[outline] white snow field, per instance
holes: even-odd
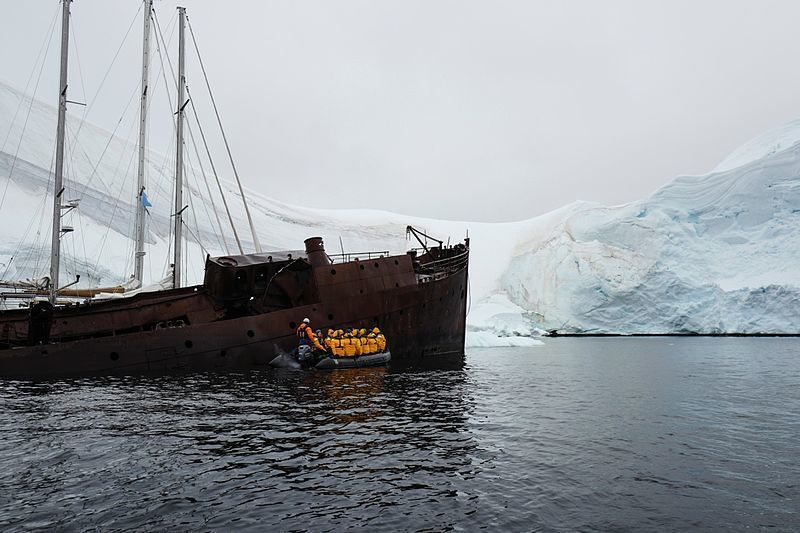
[[[329,253],[340,253],[340,237],[346,252],[377,250],[400,252],[418,244],[406,240],[405,229],[409,224],[453,243],[471,237],[469,344],[477,346],[535,345],[541,342],[535,338],[546,330],[581,333],[800,333],[800,121],[793,122],[744,145],[708,175],[678,177],[644,200],[612,208],[579,201],[542,216],[515,223],[476,223],[424,219],[376,210],[319,210],[284,204],[250,190],[247,195],[264,250],[302,249],[305,237],[323,236]],[[81,198],[81,207],[63,218],[76,231],[63,238],[62,281],[81,275],[81,284],[106,285],[127,281],[132,271],[132,241],[136,175],[135,132],[124,131],[130,142],[70,115],[68,127],[66,199]],[[17,90],[0,83],[0,249],[0,279],[45,276],[48,270],[51,170],[53,160],[56,108],[36,101],[27,117],[28,104]],[[187,283],[201,282],[206,251],[214,255],[238,253],[218,195],[214,194],[223,226],[223,243],[191,142],[187,139],[189,195],[188,224],[191,230],[186,261]],[[158,282],[168,270],[172,157],[150,152],[147,191],[151,201],[145,283]],[[246,252],[254,251],[239,195],[224,157],[215,159]],[[203,163],[213,194],[217,190],[207,162]],[[276,179],[271,187],[287,186]]]

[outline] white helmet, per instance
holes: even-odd
[[[303,321],[304,323],[309,324],[310,324],[310,319],[308,318],[304,318]]]

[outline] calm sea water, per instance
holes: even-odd
[[[332,372],[266,371],[245,374],[85,380],[32,384],[0,381],[0,530],[52,529],[259,530],[472,530],[482,528],[516,530],[800,530],[800,340],[757,338],[551,339],[539,348],[470,350],[463,364],[433,370],[371,369]]]

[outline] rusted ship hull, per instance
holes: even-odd
[[[290,351],[296,344],[295,327],[305,317],[309,317],[314,328],[372,327],[378,325],[386,335],[394,364],[412,364],[437,358],[462,356],[464,351],[468,272],[468,251],[453,255],[458,260],[442,271],[416,264],[410,255],[392,256],[330,264],[303,260],[298,271],[283,271],[298,260],[278,262],[282,267],[274,273],[262,292],[258,283],[259,261],[243,266],[241,257],[236,261],[238,269],[207,265],[206,284],[182,290],[179,299],[166,298],[172,310],[163,316],[186,315],[187,321],[175,321],[150,329],[116,332],[0,350],[0,376],[29,378],[215,370],[237,370],[266,367],[280,350]],[[106,314],[123,313],[134,315],[137,311],[115,307]],[[246,288],[238,292],[226,284],[227,277]],[[143,319],[132,316],[128,323],[141,324]],[[57,314],[52,328],[59,332]],[[153,323],[154,316],[147,316],[147,323]],[[428,259],[431,265],[438,261],[436,257]],[[264,295],[256,300],[252,294]]]

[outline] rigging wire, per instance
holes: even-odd
[[[173,29],[165,43],[161,43],[158,39],[158,34],[155,35],[155,47],[159,57],[159,69],[155,76],[156,82],[152,84],[153,92],[148,100],[148,110],[154,104],[155,96],[159,88],[158,79],[163,79],[167,94],[166,102],[168,109],[167,117],[172,115],[172,110],[170,101],[169,84],[166,78],[165,67],[164,61],[162,55],[162,45],[166,48],[172,40],[174,33],[175,24],[172,23],[177,21],[177,16],[173,16],[167,28]],[[165,152],[159,168],[158,166],[156,175],[161,176],[166,175],[166,166],[172,162],[172,141],[169,148]],[[165,186],[163,179],[155,182],[155,188],[151,188],[150,198],[154,199],[156,198],[163,197]],[[163,280],[166,276],[166,270],[168,267],[168,254],[165,258],[165,263],[158,276],[158,280]],[[150,253],[148,255],[148,262],[151,279],[153,279],[153,264]],[[169,138],[174,141],[175,125],[175,121],[171,119],[171,123],[173,130],[173,135]],[[167,239],[170,240],[171,230],[171,223],[168,223]],[[166,203],[170,206],[170,201]],[[156,163],[151,159],[154,165]]]
[[[76,60],[77,68],[81,85],[82,100],[85,102],[86,98],[86,88],[85,79],[83,75],[76,35],[77,32],[74,20],[70,11],[70,28],[71,26],[70,36],[72,39],[74,55]],[[82,125],[86,118],[88,110],[84,104],[83,111],[80,122],[74,137],[77,139],[79,133]],[[70,156],[71,158],[77,145],[75,145],[70,152]]]
[[[203,201],[201,196],[201,204],[205,213],[210,226],[214,232],[216,238],[221,250],[225,250],[225,247],[219,234],[217,234],[208,209],[207,203]],[[197,181],[197,178],[194,167],[191,161],[190,153],[187,150],[187,165],[193,180]],[[205,175],[202,171],[202,163],[199,159],[199,153],[197,153],[198,161],[207,189],[210,195],[210,190],[207,179],[205,179]],[[193,196],[191,189],[191,184],[187,183],[189,191],[190,204]],[[196,215],[193,215],[198,233],[201,232],[200,227],[196,219]],[[194,141],[190,128],[190,138]],[[193,205],[192,207],[193,211],[195,209]],[[197,189],[199,192],[199,187]]]
[[[197,157],[202,169],[201,158],[197,148],[192,129],[191,124],[187,121],[186,123],[189,136],[194,146]],[[164,42],[163,34],[161,31],[160,23],[158,21],[157,16],[154,11],[154,19],[157,30],[157,41],[160,34],[162,43]],[[167,56],[167,64],[173,77],[177,80],[172,63],[168,55]],[[212,221],[211,223],[210,216],[209,217],[209,222],[218,240],[220,239],[220,235],[217,235]],[[213,195],[209,199],[212,203],[212,208],[216,214],[216,206],[213,201]],[[192,101],[191,96],[188,89],[188,86],[185,86],[189,100],[190,104]],[[195,220],[195,224],[197,224],[196,219],[196,215],[194,212],[194,207],[192,207],[192,214]],[[191,203],[191,187],[188,186],[189,184],[187,183],[187,188],[190,192],[189,197]],[[205,173],[203,173],[203,176],[206,181],[206,185],[209,190],[210,195],[210,187],[208,187],[207,179],[205,177]],[[160,47],[159,49],[159,57],[163,65],[163,58],[160,52]],[[204,201],[203,206],[206,212],[208,216],[207,207]],[[189,153],[187,150],[187,161],[190,165],[189,157]],[[222,233],[221,240],[224,242],[224,233]],[[202,129],[198,121],[198,125],[201,129],[201,136],[202,134]],[[213,161],[211,158],[210,160],[213,168]],[[221,223],[220,225],[220,231],[222,232]],[[179,209],[182,206],[175,206]],[[227,249],[227,244],[223,247]],[[167,87],[167,91],[169,94],[169,90]],[[199,230],[199,224],[198,226],[198,232]],[[170,99],[171,101],[171,94]],[[224,202],[224,195],[223,200]],[[235,227],[234,232],[235,234]],[[238,236],[237,239],[238,242]]]
[[[80,122],[75,132],[70,132],[69,123],[67,123],[67,135],[71,134],[71,140],[65,141],[69,143],[67,154],[68,165],[65,166],[65,175],[68,176],[64,184],[65,190],[69,195],[69,191],[75,192],[78,181],[76,177],[75,152],[80,146],[78,139],[81,127],[86,118],[88,108],[84,107]],[[83,74],[77,40],[77,30],[71,12],[70,19],[72,30],[70,33],[73,43],[73,48],[81,84],[82,100],[86,102],[86,86],[85,79]],[[83,248],[83,257],[85,263],[87,257],[85,241],[85,232],[79,208],[69,212],[69,220],[74,224],[76,215],[73,211],[78,211],[78,220],[79,232]],[[76,249],[76,239],[74,233],[70,237],[70,243],[72,247],[73,274],[76,274],[78,269],[78,257]],[[88,158],[88,154],[83,150],[84,156]]]
[[[30,102],[18,143],[12,160],[12,164],[9,172],[3,194],[0,200],[0,209],[2,209],[10,183],[11,183],[13,175],[27,126],[35,100],[41,78],[52,41],[55,25],[55,18],[51,25],[49,37],[47,39],[47,44],[34,88],[33,94],[30,99]],[[25,95],[22,96],[24,101]],[[35,70],[35,62],[34,67]],[[27,93],[27,85],[26,90]]]
[[[132,103],[136,95],[140,90],[138,84],[132,92],[127,104],[122,113],[106,143],[97,161],[94,165],[88,178],[84,184],[79,196],[84,196],[95,178],[97,178],[108,193],[112,193],[112,190],[98,174],[98,170],[109,147],[116,137],[116,133],[125,118]],[[126,140],[126,146],[129,141],[129,136]]]
[[[205,136],[204,131],[198,117],[197,112],[190,94],[187,87],[187,94],[190,99],[190,105],[196,122],[197,122],[203,144],[210,162],[212,171],[226,211],[240,254],[245,254],[229,208],[224,191],[210,152]]]
[[[193,31],[191,23],[187,15],[186,20],[203,75],[222,136],[228,154],[232,169],[238,185],[244,207],[250,227],[256,251],[262,252],[261,246],[257,235],[239,176],[232,155],[216,104],[206,72]]]
[[[77,129],[76,137],[79,135],[86,118],[92,109],[118,57],[135,23],[142,8],[143,4],[140,3],[139,7],[131,21],[126,32],[117,48],[110,64],[106,70],[96,91],[91,100],[86,107],[85,111]]]
[[[219,230],[218,241],[220,241],[221,249],[225,251],[226,255],[230,255],[230,252],[219,215],[216,205],[213,201],[213,197],[204,167],[203,168],[202,159],[198,150],[191,128],[188,128],[190,133],[190,138],[196,154],[199,166],[208,195],[212,202],[212,210],[214,213],[217,224]],[[209,219],[209,223],[213,226],[213,222]],[[208,214],[208,209],[206,209],[206,213]],[[191,103],[191,95],[190,98]]]
[[[93,275],[97,277],[100,262],[111,228],[111,223],[106,228],[97,256],[97,260],[92,270]],[[115,200],[110,220],[113,220],[116,214],[124,188],[121,188]],[[126,177],[129,173],[134,159],[135,152],[132,152],[125,173]]]
[[[61,8],[57,7],[55,11],[45,38],[42,43],[32,66],[31,71],[27,80],[16,109],[11,121],[9,124],[9,128],[4,139],[2,146],[0,146],[0,153],[4,150],[19,112],[26,97],[32,79],[36,71],[37,66],[45,48],[49,49],[49,45],[52,40],[52,38],[58,14]],[[46,51],[45,57],[42,61],[46,60]]]
[[[167,95],[167,105],[172,118],[171,122],[173,129],[173,134],[171,138],[170,148],[166,151],[160,171],[160,175],[165,175],[165,168],[167,164],[174,161],[171,155],[174,151],[173,148],[176,142],[175,135],[176,127],[176,123],[171,105],[172,97],[170,90],[170,84],[167,78],[164,57],[169,42],[171,42],[174,35],[174,27],[173,25],[169,40],[165,40],[162,32],[155,8],[153,8],[153,20],[157,30],[155,34],[156,42],[156,47],[161,65],[160,73],[163,81]],[[173,240],[174,226],[172,219],[173,208],[169,208],[167,240],[168,245],[167,252],[164,258],[164,265],[162,271],[162,279],[168,275],[169,271]],[[168,180],[172,187],[168,198],[174,198],[174,188],[175,184],[174,180]],[[163,180],[159,185],[158,194],[164,193],[164,185]],[[177,15],[175,15],[175,20],[177,23]],[[171,206],[171,201],[166,203]]]
[[[62,248],[63,252],[61,262],[58,269],[64,268],[68,274],[74,274],[77,269],[77,261],[75,251],[75,240],[72,234],[69,234],[69,240]],[[74,174],[71,158],[65,158],[63,174],[64,174],[63,186],[65,194],[62,198],[66,195],[71,178],[70,174]],[[65,217],[69,217],[70,222],[73,218],[71,212],[67,213],[60,211],[59,215],[62,222],[62,231],[67,224],[63,224]],[[70,153],[66,150],[69,142],[69,125],[67,122],[65,136],[65,152]],[[68,233],[61,232],[60,239],[67,237]],[[70,268],[69,261],[72,260],[72,266],[73,272],[70,272]],[[72,255],[68,254],[70,244],[72,248]]]
[[[110,223],[106,226],[106,231],[101,241],[101,245],[97,254],[97,259],[93,271],[96,276],[99,264],[111,227]],[[120,186],[109,221],[110,222],[114,221],[119,205],[121,197],[126,188]],[[136,151],[132,149],[131,154],[124,176],[129,176],[130,170]],[[131,127],[125,140],[125,145],[129,145],[130,141],[136,121],[134,120],[131,125]],[[125,155],[124,150],[120,155],[114,174],[117,175]],[[136,92],[140,89],[137,87]]]
[[[195,241],[200,247],[204,255],[204,258],[209,255],[211,255],[203,244],[198,235],[194,233],[191,229],[187,223],[183,223],[184,226],[191,235],[195,240]],[[190,267],[190,263],[187,262],[186,267],[187,265],[187,271]]]
[[[35,223],[37,220],[36,214],[41,212],[43,216],[43,211],[48,199],[46,194],[41,196],[39,206],[36,210],[34,215],[30,220],[28,226],[17,244],[17,246],[11,256],[12,260],[16,258],[22,247],[22,243],[27,242],[27,236],[34,227]],[[21,263],[17,260],[17,264],[27,265],[30,259],[31,248],[29,248],[26,259]],[[0,279],[5,279],[11,264],[10,261],[6,266],[6,268]],[[34,245],[38,239],[39,231],[37,231],[37,236],[34,240]],[[43,217],[42,215],[39,219],[40,224]]]
[[[50,217],[45,216],[46,206],[48,195],[43,193],[41,204],[37,211],[39,219],[36,236],[33,246],[29,248],[29,254],[26,260],[27,264],[30,260],[30,255],[34,252],[36,252],[35,258],[34,277],[40,277],[39,272],[39,263],[44,255],[43,251],[47,244],[48,238],[42,235],[42,226],[49,227]],[[54,178],[54,169],[56,157],[56,146],[53,147],[50,164],[47,175],[47,181],[45,191],[51,190]],[[47,217],[48,224],[44,224]],[[47,266],[49,271],[49,264]]]

